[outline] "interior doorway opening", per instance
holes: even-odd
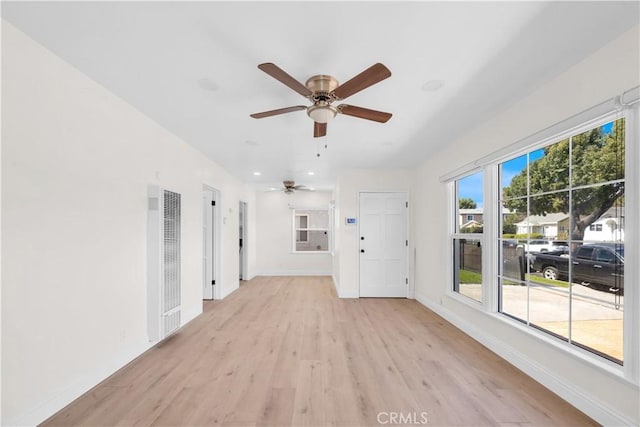
[[[240,200],[238,209],[239,215],[239,281],[248,280],[247,273],[247,245],[248,241],[247,236],[247,203]]]

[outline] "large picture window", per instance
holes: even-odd
[[[508,160],[499,165],[499,198],[498,207],[500,222],[498,277],[500,295],[499,310],[508,316],[621,364],[623,360],[625,184],[625,120],[621,118],[579,132],[567,138]]]
[[[329,234],[330,226],[328,209],[293,209],[293,241],[292,243],[294,252],[325,252],[329,251]]]
[[[455,195],[454,199],[455,207],[454,231],[452,236],[453,256],[453,291],[479,302],[482,302],[482,283],[483,221],[483,175],[481,171],[455,181]]]

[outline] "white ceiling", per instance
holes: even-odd
[[[625,2],[145,2],[2,3],[2,17],[205,154],[233,174],[261,190],[289,179],[318,188],[330,188],[342,168],[390,168],[415,166],[442,144],[473,128],[639,22],[639,2]],[[350,104],[394,113],[386,125],[341,115],[328,124],[328,137],[313,139],[313,123],[303,111],[257,120],[249,117],[250,113],[308,103],[306,99],[255,67],[261,62],[273,62],[303,83],[314,74],[329,74],[344,82],[376,62],[383,62],[393,73],[388,79],[348,98]],[[421,89],[430,80],[444,80],[444,87],[432,93]]]

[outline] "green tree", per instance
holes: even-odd
[[[477,206],[476,202],[473,199],[469,198],[460,198],[459,201],[459,208],[462,209],[475,209]]]
[[[482,223],[477,225],[473,225],[466,227],[464,227],[460,229],[460,233],[483,233],[483,227]]]
[[[543,215],[560,212],[569,214],[571,218],[571,236],[573,240],[582,240],[587,227],[598,219],[611,207],[624,205],[624,174],[624,143],[625,139],[624,118],[615,121],[610,132],[605,133],[601,127],[593,129],[575,136],[570,140],[564,140],[545,148],[543,156],[529,164],[529,177],[526,168],[512,179],[510,185],[504,189],[505,206],[519,213],[527,212],[527,201],[529,201],[529,215]],[[572,188],[602,183],[598,186],[574,189],[571,194],[571,212],[569,212],[569,182],[571,178]],[[569,154],[571,150],[571,172],[569,168]],[[551,194],[537,195],[544,192],[556,192]],[[527,180],[529,180],[529,193],[527,193]]]
[[[503,222],[503,229],[502,234],[517,234],[517,227],[515,224],[521,221],[525,218],[525,215],[521,213],[514,213],[505,215]]]

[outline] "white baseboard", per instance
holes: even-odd
[[[338,294],[339,298],[359,298],[359,293],[356,291],[340,291]]]
[[[7,420],[3,420],[3,426],[35,426],[41,423],[101,382],[152,347],[156,343],[144,343],[124,350],[108,364],[73,380],[55,392],[48,398],[35,404],[29,409],[12,419]]]
[[[634,421],[619,414],[603,403],[595,399],[583,390],[571,385],[525,354],[517,350],[505,342],[494,336],[488,334],[471,323],[442,306],[430,300],[423,294],[416,292],[415,299],[423,305],[445,319],[507,361],[512,364],[532,378],[552,391],[600,424],[607,426],[631,426],[635,425]]]
[[[8,421],[2,423],[2,426],[35,426],[41,423],[97,385],[154,346],[158,342],[148,342],[123,351],[108,365],[96,370],[73,381],[52,394],[50,398],[35,405],[30,409]],[[202,310],[196,309],[184,314],[181,321],[181,328],[202,314]]]
[[[332,276],[332,280],[336,294],[337,295],[339,296],[339,284],[338,280],[337,280],[335,275],[332,272],[331,278]]]
[[[279,270],[277,271],[264,271],[260,272],[255,276],[331,276],[333,272],[329,271],[325,271],[317,270],[319,271],[299,270]]]
[[[359,298],[359,293],[356,291],[342,291],[341,292],[339,283],[335,276],[336,275],[331,274],[334,285],[335,291],[339,298]]]
[[[183,327],[188,323],[197,317],[203,312],[202,307],[199,308],[201,309],[195,309],[191,310],[188,312],[183,312],[181,320],[181,327]]]
[[[222,293],[220,300],[225,298],[235,291],[239,289],[239,284],[238,282],[235,286],[229,289],[223,288],[221,289]]]

